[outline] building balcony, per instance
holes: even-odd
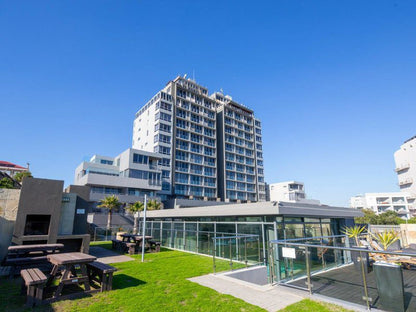
[[[413,183],[413,179],[409,178],[408,178],[406,179],[405,179],[401,181],[399,181],[399,186],[409,185]]]
[[[408,163],[406,164],[402,164],[395,168],[395,171],[398,172],[405,170],[410,168],[410,164]]]

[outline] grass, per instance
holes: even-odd
[[[315,311],[322,312],[353,312],[353,311],[345,309],[337,305],[327,303],[323,302],[320,302],[308,299],[304,299],[294,304],[288,306],[284,309],[283,309],[278,312],[311,312]]]
[[[94,294],[93,296],[75,300],[60,301],[51,305],[45,305],[35,309],[35,311],[97,311],[101,312],[110,311],[210,311],[265,311],[262,309],[229,295],[223,295],[209,288],[190,282],[187,278],[203,275],[212,272],[212,258],[176,251],[162,251],[158,253],[146,254],[144,263],[140,262],[141,255],[134,255],[135,261],[113,264],[118,269],[113,280],[113,291]],[[24,306],[25,296],[20,295],[20,279],[11,280],[3,279],[0,283],[0,311],[25,311]],[[217,261],[217,271],[229,269],[228,261]],[[111,242],[97,245],[107,248],[111,246]]]
[[[209,288],[190,282],[187,278],[203,275],[212,272],[212,258],[183,252],[162,249],[159,253],[146,254],[144,263],[140,263],[141,255],[134,255],[135,261],[113,264],[118,270],[115,274],[113,281],[113,291],[95,294],[81,299],[61,301],[48,305],[43,305],[34,309],[34,311],[44,312],[49,311],[81,311],[95,311],[99,312],[114,311],[214,311],[240,311],[244,312],[257,311],[266,311],[256,306],[251,305],[237,298],[219,293]],[[24,307],[25,296],[20,294],[21,279],[17,278],[13,280],[4,279],[0,280],[0,311],[14,312],[25,311],[33,311]],[[306,299],[282,309],[281,312],[309,312],[313,311],[326,312],[345,312],[349,311],[337,306]],[[217,260],[217,271],[229,269],[229,262]],[[100,242],[91,244],[93,245],[111,249],[111,242]]]

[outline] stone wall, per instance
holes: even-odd
[[[0,263],[7,254],[7,249],[11,242],[13,231],[16,219],[19,201],[20,195],[20,190],[16,189],[0,189]]]

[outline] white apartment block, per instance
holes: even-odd
[[[238,201],[245,202],[265,200],[261,126],[260,122],[254,118],[253,111],[218,92],[210,95],[205,87],[199,85],[194,81],[180,76],[171,81],[144,106],[136,114],[133,129],[133,148],[141,149],[161,154],[160,164],[162,171],[162,187],[161,196],[165,199],[172,197],[181,198],[211,200]]]
[[[357,209],[369,209],[373,210],[377,214],[379,214],[388,211],[393,211],[397,212],[400,217],[404,219],[411,217],[414,212],[413,200],[409,194],[404,192],[391,192],[389,193],[366,193],[362,195],[351,197],[350,202],[350,207]]]
[[[294,202],[314,204],[320,204],[319,200],[310,199],[306,199],[306,195],[303,182],[293,181],[288,181],[284,182],[274,183],[268,185],[269,190],[270,194],[270,201],[275,201]]]
[[[395,162],[396,166],[395,170],[398,176],[398,183],[401,191],[408,193],[412,196],[413,200],[415,200],[416,194],[416,135],[410,139],[406,141],[401,146],[399,150],[394,153]]]
[[[158,164],[161,159],[159,154],[129,148],[119,155],[115,157],[110,157],[95,155],[87,162],[83,162],[75,169],[74,185],[85,185],[90,186],[90,201],[97,202],[109,195],[116,195],[122,203],[133,203],[137,201],[143,201],[145,193],[149,198],[160,200],[157,194],[161,189],[162,172]]]

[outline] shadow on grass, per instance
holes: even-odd
[[[113,290],[119,289],[123,289],[131,287],[134,287],[146,284],[146,282],[135,278],[131,276],[123,274],[118,274],[113,276]]]

